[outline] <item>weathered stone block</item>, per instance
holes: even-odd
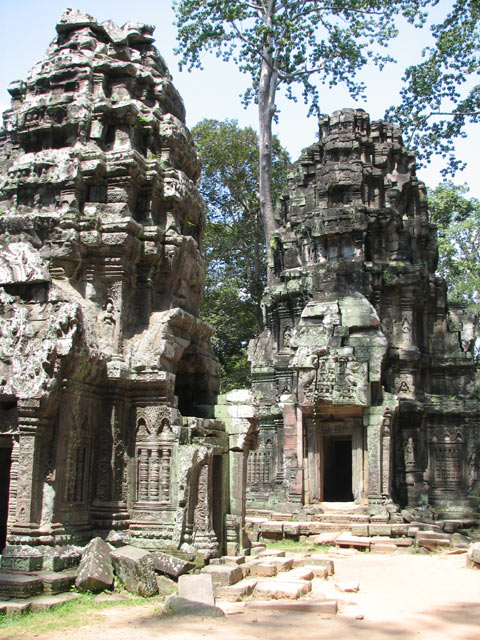
[[[130,546],[124,546],[110,553],[115,574],[124,585],[128,591],[146,597],[158,594],[158,587],[155,575],[155,565],[153,557],[149,552]]]
[[[351,531],[352,535],[357,536],[368,536],[369,534],[369,525],[365,523],[366,524],[352,524],[351,527]]]
[[[234,584],[244,578],[243,577],[242,568],[234,564],[226,564],[222,565],[208,565],[202,569],[202,573],[211,575],[214,586],[226,586]]]
[[[368,527],[368,536],[391,536],[391,525],[383,524],[369,524]]]
[[[203,573],[196,575],[190,575],[186,574],[179,576],[178,583],[178,596],[185,599],[213,606],[215,603],[212,575],[207,573]]]
[[[114,578],[110,547],[102,538],[98,537],[91,540],[89,544],[84,549],[77,576],[75,583],[77,588],[81,591],[89,591],[97,593],[110,588],[113,584]]]
[[[293,602],[286,601],[288,602],[281,601],[277,602],[267,601],[258,601],[252,600],[246,603],[249,609],[263,609],[290,612],[306,612],[322,614],[322,615],[327,614],[335,615],[338,610],[338,604],[336,600],[322,600],[318,601],[314,600],[301,600]]]
[[[324,566],[328,571],[328,575],[334,575],[335,571],[334,561],[330,558],[317,554],[313,554],[306,559],[306,564],[309,565]]]
[[[3,570],[14,571],[23,571],[28,572],[41,570],[43,566],[43,558],[44,554],[41,549],[25,545],[19,545],[17,546],[8,546],[3,550],[1,558],[1,566]]]
[[[181,575],[190,571],[195,568],[195,564],[163,552],[153,551],[152,554],[155,565],[155,570],[177,579]]]
[[[189,615],[205,617],[222,617],[225,615],[222,609],[216,606],[197,601],[193,601],[184,597],[172,595],[167,600],[165,603],[165,612],[177,615]]]
[[[39,595],[43,592],[43,588],[42,579],[37,576],[18,574],[12,574],[0,573],[0,597],[5,598],[19,598],[21,599]]]
[[[277,568],[274,563],[269,563],[261,561],[260,562],[251,564],[250,567],[250,575],[258,577],[271,577],[276,576],[278,572]]]
[[[263,597],[275,599],[296,599],[303,595],[306,595],[312,588],[310,581],[293,580],[291,581],[276,579],[257,583],[254,593],[255,597]]]

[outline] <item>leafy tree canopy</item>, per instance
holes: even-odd
[[[457,138],[466,136],[465,124],[480,122],[480,85],[476,84],[480,73],[480,0],[455,0],[450,12],[444,21],[431,27],[434,44],[423,51],[423,61],[407,68],[403,79],[405,84],[401,92],[401,104],[388,110],[385,116],[403,128],[405,144],[415,151],[420,162],[428,163],[434,154],[439,154],[446,159],[446,166],[442,171],[444,175],[453,174],[466,165],[455,156],[455,142]]]
[[[434,189],[429,194],[429,208],[432,222],[438,224],[439,260],[438,270],[448,283],[448,299],[453,302],[462,302],[474,307],[480,312],[480,200],[476,198],[467,198],[468,189],[467,185],[459,186],[447,181]]]
[[[247,385],[250,377],[250,367],[246,357],[246,345],[262,327],[262,318],[260,302],[266,279],[266,258],[265,243],[258,196],[258,136],[251,127],[240,128],[236,120],[217,121],[206,119],[197,124],[192,130],[202,164],[202,172],[199,189],[208,207],[206,230],[203,242],[207,263],[207,275],[204,299],[200,310],[202,317],[215,327],[213,342],[222,366],[222,385],[224,390]],[[291,158],[274,136],[272,172],[274,196],[280,195],[286,183],[286,171]]]
[[[341,82],[347,86],[352,96],[358,96],[364,89],[363,84],[355,79],[355,73],[367,64],[375,64],[381,67],[391,59],[389,53],[381,51],[397,33],[395,17],[402,14],[412,23],[420,24],[424,18],[421,9],[436,0],[175,0],[173,4],[177,20],[180,64],[189,68],[202,67],[202,53],[213,52],[225,60],[233,60],[240,70],[251,77],[251,85],[244,96],[244,102],[256,101],[259,111],[259,197],[265,235],[268,242],[276,228],[272,192],[272,121],[276,114],[276,96],[280,85],[285,88],[287,97],[294,99],[293,85],[300,84],[304,99],[310,105],[310,112],[319,112],[319,94],[317,82],[333,86]]]

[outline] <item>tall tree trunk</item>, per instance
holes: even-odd
[[[259,120],[259,184],[260,208],[263,220],[267,250],[267,284],[274,280],[272,246],[273,233],[277,228],[274,212],[272,193],[272,123],[275,110],[275,96],[277,85],[277,74],[269,63],[271,55],[265,46],[260,76],[258,98]]]

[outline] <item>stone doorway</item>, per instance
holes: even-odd
[[[10,438],[0,437],[0,553],[6,545],[9,498],[10,476],[11,463],[12,445]]]
[[[315,416],[305,416],[304,465],[304,504],[315,504],[323,502],[354,502],[361,503],[365,499],[366,457],[366,447],[361,407],[337,407],[333,405],[326,405],[319,410]]]
[[[323,436],[322,440],[323,450],[323,500],[331,502],[349,502],[353,501],[352,483],[352,439],[348,437]]]

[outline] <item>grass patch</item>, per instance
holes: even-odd
[[[84,625],[88,620],[89,624],[94,623],[101,618],[95,612],[114,606],[127,606],[145,604],[153,600],[130,594],[122,601],[97,601],[94,594],[80,594],[79,597],[58,605],[51,609],[23,614],[7,614],[0,615],[0,639],[5,640],[9,638],[19,638],[60,630],[66,630]]]
[[[332,545],[315,545],[289,538],[285,538],[280,540],[263,540],[268,550],[274,550],[283,551],[281,550],[296,552],[309,552],[314,551],[320,553],[327,552]]]

